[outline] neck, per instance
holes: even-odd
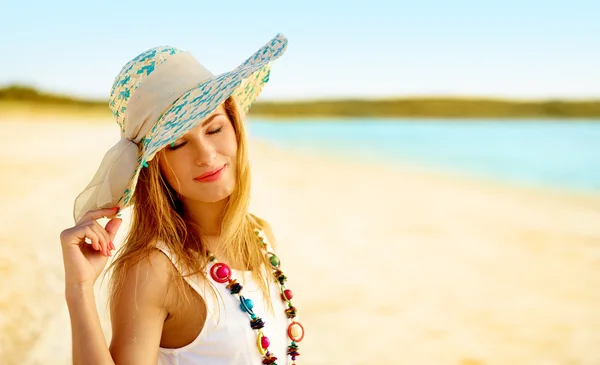
[[[218,202],[210,203],[195,201],[184,201],[184,211],[185,217],[199,225],[200,229],[200,233],[202,236],[217,237],[221,234],[221,225],[223,216],[228,199],[224,199]]]

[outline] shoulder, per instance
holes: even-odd
[[[111,344],[111,352],[114,358],[126,363],[144,363],[150,349],[155,349],[159,347],[163,326],[169,312],[167,302],[167,296],[173,273],[171,262],[160,250],[153,249],[148,255],[140,261],[123,268],[123,278],[119,292],[111,307],[111,318],[113,333]],[[154,357],[148,358],[149,362],[154,362]]]
[[[150,306],[158,308],[164,306],[164,302],[169,286],[172,281],[173,273],[172,263],[167,256],[157,249],[152,249],[147,256],[136,262],[123,267],[121,287],[117,296],[114,300],[114,305],[112,309],[118,315],[121,310],[130,310],[129,305],[133,305],[137,308],[141,308],[145,306]]]

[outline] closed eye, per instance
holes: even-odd
[[[214,130],[207,132],[207,134],[211,135],[219,133],[222,131],[222,126]]]
[[[181,147],[187,143],[185,142],[183,142],[177,145],[174,145],[174,143],[170,144],[169,144],[168,148],[170,149],[168,150],[175,150]]]

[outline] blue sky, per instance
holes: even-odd
[[[547,97],[576,98],[600,97],[600,1],[515,1],[465,1],[350,1],[162,1],[0,1],[0,86],[16,82],[28,84],[47,90],[84,97],[107,98],[112,81],[124,63],[147,48],[167,44],[188,50],[216,75],[236,66],[277,33],[282,31],[290,40],[288,51],[273,67],[271,80],[262,95],[262,99],[303,99],[349,97],[374,97],[456,95],[531,98]]]

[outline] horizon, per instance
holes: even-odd
[[[330,97],[298,99],[260,99],[255,103],[315,103],[324,102],[371,101],[375,102],[405,100],[421,100],[425,101],[434,100],[472,101],[473,102],[481,101],[527,103],[562,102],[568,103],[589,102],[600,102],[600,96],[585,98],[548,98],[526,97],[516,97],[469,95],[452,94],[444,95],[439,94],[422,95],[414,94],[412,95],[390,96],[374,96],[338,97],[334,96]],[[76,95],[45,90],[27,85],[16,84],[0,85],[0,91],[15,87],[33,90],[44,96],[51,98],[55,97],[60,98],[66,98],[80,102],[103,103],[108,103],[108,97],[104,99],[81,98]],[[13,101],[29,101],[26,99],[0,99],[0,101],[4,100]]]

